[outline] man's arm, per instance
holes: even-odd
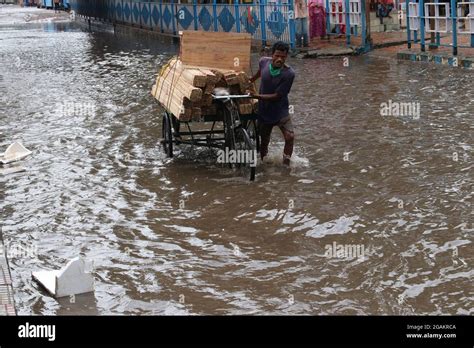
[[[259,69],[256,74],[249,79],[250,82],[253,83],[258,79],[261,77],[261,70]]]
[[[268,94],[263,94],[251,93],[251,96],[257,99],[267,101],[275,101],[280,99],[281,97],[278,93]]]

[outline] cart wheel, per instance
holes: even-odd
[[[224,147],[230,149],[234,149],[235,147],[235,134],[233,130],[233,125],[231,111],[226,108],[225,110],[223,123],[224,129]]]
[[[251,141],[255,144],[255,147],[258,153],[260,152],[260,141],[258,128],[256,120],[249,120],[246,125],[246,129]]]
[[[235,128],[235,150],[245,150],[245,152],[241,152],[242,154],[246,153],[245,161],[237,164],[236,167],[241,171],[244,176],[249,177],[250,181],[254,181],[255,179],[256,168],[257,156],[256,145],[252,141],[249,136],[246,130],[242,127]]]
[[[170,116],[166,111],[163,115],[162,126],[162,138],[161,142],[166,156],[170,158],[173,157],[173,150],[172,129]]]
[[[180,122],[174,115],[170,115],[171,122],[172,126],[173,136],[175,146],[180,144],[181,137],[180,132]]]

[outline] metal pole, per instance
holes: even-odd
[[[362,6],[362,11],[363,15],[362,17],[365,22],[364,21],[365,27],[364,33],[365,35],[365,45],[364,50],[369,51],[371,47],[372,42],[371,38],[371,34],[370,13],[370,6],[369,1],[371,0],[361,0]]]
[[[344,5],[345,3],[345,9],[346,27],[346,44],[349,45],[350,45],[351,41],[351,34],[350,19],[349,10],[350,12],[349,1],[350,0],[345,0]]]
[[[436,34],[436,44],[438,48],[440,45],[440,34],[438,31]],[[435,3],[439,3],[439,0],[435,0]]]
[[[411,49],[411,34],[409,16],[409,8],[410,0],[406,0],[406,21],[407,39],[407,43],[408,49]]]
[[[290,45],[291,49],[295,49],[295,24],[294,20],[295,16],[294,7],[294,0],[289,0],[288,5],[288,13],[289,21],[288,23],[289,27],[290,41]]]
[[[139,2],[138,4],[139,16],[139,25],[141,29],[142,27],[142,15],[143,3]]]
[[[173,35],[176,35],[176,24],[177,18],[175,8],[175,0],[171,0],[170,3],[171,10],[172,16],[172,23]]]
[[[451,0],[451,6],[452,26],[452,39],[453,51],[453,55],[456,56],[458,52],[457,41],[457,23],[456,4],[456,0]]]
[[[266,46],[266,33],[265,16],[265,12],[266,0],[261,0],[260,3],[260,23],[261,27],[262,45],[263,47]]]
[[[194,30],[197,31],[198,29],[198,22],[197,5],[197,0],[193,0],[193,9],[194,25]]]
[[[471,0],[471,3],[469,5],[469,12],[472,18],[473,15],[474,17],[474,0]],[[471,21],[470,25],[471,31],[471,33],[474,29],[472,26],[474,25],[474,20],[472,19],[468,19]],[[474,34],[471,34],[471,47],[474,47]],[[472,3],[472,7],[471,5]]]
[[[234,0],[234,8],[236,24],[236,29],[239,34],[241,32],[240,21],[240,15],[239,0]]]
[[[326,0],[326,23],[327,29],[326,27],[327,33],[328,38],[329,38],[330,28],[330,10],[331,12],[329,1],[330,0]],[[361,0],[364,1],[366,0]]]
[[[420,40],[421,50],[423,52],[425,52],[425,35],[424,8],[424,0],[419,0],[419,8],[420,28],[420,36],[421,42]]]
[[[217,11],[217,7],[216,0],[213,0],[213,15],[214,31],[217,32],[218,30],[218,26]]]
[[[435,30],[435,20],[437,19],[433,20],[432,18],[429,19],[430,31],[430,40],[429,49],[436,48],[435,45],[435,41],[436,35]],[[429,6],[429,11],[428,16],[430,17],[436,17],[436,10],[435,6]],[[435,3],[439,2],[437,1],[439,0],[435,0]]]
[[[160,27],[161,33],[164,33],[163,24],[163,9],[162,11],[163,0],[160,0],[159,6],[160,10]]]
[[[147,3],[149,4],[149,21],[150,29],[153,30],[153,26],[152,11],[152,4],[151,2]]]

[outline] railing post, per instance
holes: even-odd
[[[354,36],[358,36],[358,31],[359,25],[355,25],[354,28]],[[359,12],[361,10],[359,6],[358,10],[359,8]],[[363,1],[361,0],[360,0],[361,2]]]
[[[294,4],[294,0],[289,0],[288,5],[288,20],[290,41],[290,45],[291,49],[295,49],[295,24],[294,17],[295,19]]]
[[[330,14],[331,10],[329,0],[326,0],[326,30],[328,38],[331,31],[330,30]],[[362,0],[364,1],[366,0]]]
[[[197,0],[193,0],[193,8],[194,24],[194,30],[197,31],[198,29],[198,21],[197,4]]]
[[[420,39],[421,51],[424,52],[425,52],[425,34],[424,7],[424,0],[419,0],[419,8],[420,28]]]
[[[411,34],[409,16],[410,0],[406,0],[406,21],[407,39],[407,43],[408,49],[411,49]]]
[[[265,12],[266,0],[261,0],[260,3],[260,18],[261,32],[262,42],[262,46],[266,46],[266,19]]]
[[[351,34],[350,19],[349,10],[350,12],[349,1],[350,0],[344,0],[346,13],[345,12],[346,24],[346,44],[349,45],[350,45],[351,41]]]
[[[234,0],[234,9],[235,13],[236,29],[239,34],[241,32],[240,19],[240,15],[239,0]]]
[[[413,43],[415,43],[415,45],[418,41],[418,35],[419,27],[418,25],[418,30],[414,30],[413,37],[414,35],[413,39]],[[416,0],[414,2],[416,5]],[[420,22],[422,21],[418,18],[420,21]]]
[[[213,17],[214,31],[217,32],[218,30],[218,26],[217,11],[217,7],[216,0],[213,0]]]
[[[441,33],[437,32],[435,34],[436,42],[436,44],[439,48],[440,44],[440,34]],[[435,3],[439,3],[439,0],[435,0]]]
[[[139,25],[141,29],[142,27],[142,8],[144,7],[142,7],[144,3],[142,2],[138,2],[138,6],[139,18]]]
[[[150,29],[153,30],[152,12],[151,3],[152,2],[148,2],[149,14],[149,21]]]
[[[470,46],[473,47],[474,47],[474,34],[471,34],[470,37]],[[470,0],[469,8],[469,12],[472,18],[473,15],[474,17],[474,13],[471,13],[471,4],[472,2],[473,4],[474,0]],[[470,19],[470,25],[471,31],[473,30],[472,25],[474,25],[473,20]]]
[[[457,41],[457,13],[456,0],[451,0],[451,7],[452,27],[452,39],[453,51],[453,55],[456,56],[458,52]]]
[[[176,35],[176,27],[177,15],[175,9],[175,0],[171,0],[170,2],[172,17],[172,25],[173,35]]]
[[[369,48],[367,26],[366,7],[366,0],[361,0],[361,8],[360,10],[361,14],[362,36],[362,43],[364,50],[364,51],[368,51]]]
[[[163,24],[163,0],[160,0],[159,6],[160,10],[160,29],[161,33],[164,33]]]

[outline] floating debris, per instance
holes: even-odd
[[[32,152],[24,147],[21,143],[17,142],[11,144],[3,154],[0,154],[0,162],[3,164],[7,164],[16,161],[20,160],[30,155]]]
[[[68,262],[68,264],[59,270],[47,271],[41,271],[33,272],[32,275],[33,279],[41,285],[53,296],[57,298],[75,295],[94,291],[94,280],[93,276],[90,272],[86,272],[86,263],[81,257],[77,257]]]

